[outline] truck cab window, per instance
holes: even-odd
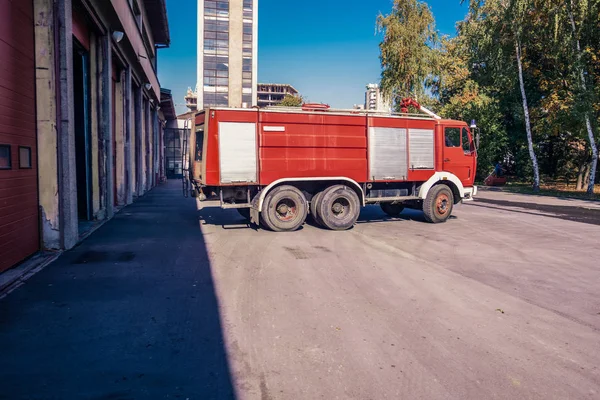
[[[460,128],[446,128],[445,131],[445,146],[448,147],[461,147],[461,132]]]
[[[204,132],[204,126],[202,125],[197,128],[196,133],[196,140],[195,157],[195,161],[201,161],[203,160],[203,156],[202,151],[203,153]]]
[[[474,147],[469,134],[468,130],[465,128],[463,128],[462,133],[462,143],[464,152],[466,155],[470,155],[474,150],[473,146]]]

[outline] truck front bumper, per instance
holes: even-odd
[[[477,196],[478,188],[477,186],[472,186],[474,187],[470,187],[464,188],[464,196],[463,201],[473,201],[475,196]]]

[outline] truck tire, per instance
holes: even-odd
[[[276,188],[267,195],[263,207],[262,216],[262,220],[265,226],[269,229],[276,232],[284,232],[295,231],[303,225],[306,219],[308,212],[308,205],[304,194],[299,190],[292,186],[281,186]]]
[[[401,204],[385,203],[381,203],[380,205],[383,212],[389,216],[394,218],[400,216],[405,207]]]
[[[237,211],[244,219],[249,220],[250,220],[250,209],[248,208],[238,208]]]
[[[447,221],[452,214],[454,202],[454,196],[452,190],[447,186],[442,183],[431,188],[426,198],[423,203],[423,209],[426,220],[431,223],[443,223]]]
[[[353,227],[359,217],[361,205],[358,196],[355,191],[348,187],[343,185],[335,185],[325,190],[317,203],[317,214],[323,226],[329,229],[338,231],[347,230]]]
[[[322,221],[320,218],[318,211],[318,207],[317,207],[324,193],[324,191],[320,191],[314,196],[313,197],[310,204],[310,211],[312,216],[315,223],[321,226],[324,226]]]

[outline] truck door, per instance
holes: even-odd
[[[471,136],[466,127],[454,126],[448,126],[444,128],[443,168],[447,172],[451,172],[459,178],[465,187],[469,187],[473,185],[475,172],[474,169],[474,160],[476,154]]]

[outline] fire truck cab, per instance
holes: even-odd
[[[423,210],[426,220],[433,223],[446,222],[451,215],[454,205],[465,200],[472,200],[478,191],[474,183],[477,161],[477,153],[471,131],[465,122],[442,119],[412,101],[397,115],[360,110],[335,110],[323,105],[305,105],[300,108],[237,109],[225,108],[209,108],[196,115],[195,130],[190,137],[189,178],[200,201],[216,201],[221,208],[236,209],[245,217],[274,231],[294,231],[304,224],[308,214],[320,225],[328,229],[343,230],[351,228],[358,219],[361,207],[378,203],[386,214],[396,217],[406,208]],[[409,104],[424,112],[419,114],[407,113]]]

